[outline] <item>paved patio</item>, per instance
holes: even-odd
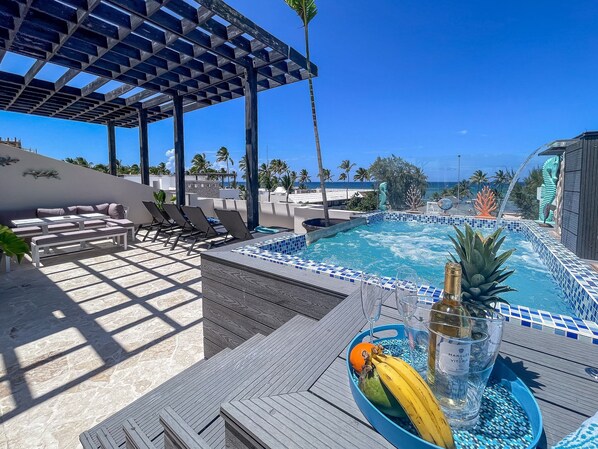
[[[184,248],[170,252],[159,243],[134,243],[126,252],[116,247],[47,259],[43,268],[37,270],[27,261],[8,274],[0,273],[0,448],[79,448],[78,435],[203,357],[203,338],[200,259],[198,251],[187,256]]]

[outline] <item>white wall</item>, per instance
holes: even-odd
[[[41,155],[0,144],[0,157],[19,158],[19,162],[6,166],[0,166],[0,190],[3,194],[0,203],[0,210],[19,210],[43,207],[61,207],[75,205],[93,205],[109,202],[120,203],[129,208],[128,218],[137,224],[151,221],[151,217],[143,205],[142,200],[153,200],[153,189],[147,186],[47,157]],[[23,172],[29,169],[46,170],[57,170],[61,179],[41,178],[36,179],[29,175],[23,177]]]
[[[313,206],[297,205],[293,203],[282,203],[260,202],[260,211],[259,224],[268,227],[281,227],[288,228],[299,234],[305,234],[306,230],[302,227],[302,222],[310,218],[323,218],[323,210],[321,206]],[[201,207],[206,215],[214,217],[216,216],[214,209],[221,209],[238,210],[246,222],[247,214],[246,202],[242,200],[218,199],[191,197],[191,205]],[[331,218],[349,219],[354,216],[359,214],[352,211],[329,209]]]

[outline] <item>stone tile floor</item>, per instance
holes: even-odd
[[[137,242],[126,250],[108,245],[75,254],[50,257],[39,270],[26,261],[9,273],[0,273],[0,449],[57,448],[79,448],[78,435],[184,369],[203,358],[203,338],[200,257],[197,250],[187,257],[184,247],[171,252],[160,243]]]

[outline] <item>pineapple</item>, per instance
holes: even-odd
[[[516,249],[512,248],[496,256],[505,238],[500,236],[502,228],[498,229],[488,237],[484,237],[480,232],[476,232],[466,223],[464,233],[456,227],[457,238],[449,237],[453,243],[458,257],[450,253],[453,262],[460,263],[462,270],[462,301],[472,316],[483,317],[500,302],[509,303],[499,296],[504,293],[514,291],[511,287],[501,284],[515,272],[501,267]]]

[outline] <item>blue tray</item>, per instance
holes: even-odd
[[[360,410],[374,428],[395,447],[403,449],[432,449],[439,447],[425,441],[397,424],[380,411],[366,398],[358,387],[354,371],[349,362],[351,350],[359,343],[369,336],[369,330],[357,335],[348,347],[346,361],[349,377],[350,388],[355,401]],[[534,397],[525,384],[501,361],[497,359],[491,377],[499,381],[508,389],[527,415],[530,423],[533,436],[532,440],[527,448],[536,448],[541,436],[543,427],[541,413]],[[375,334],[384,331],[394,331],[397,335],[379,339],[375,341],[383,345],[385,341],[405,338],[403,324],[392,324],[374,328]]]

